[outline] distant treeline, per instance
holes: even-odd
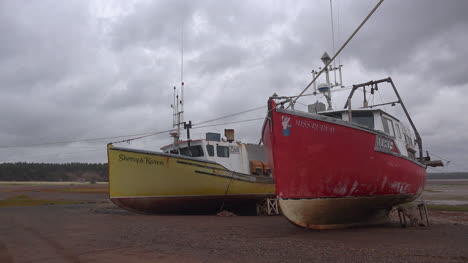
[[[81,181],[85,182],[108,181],[107,167],[107,163],[66,163],[62,164],[44,163],[32,163],[19,162],[15,163],[0,163],[0,181]]]
[[[430,179],[468,179],[468,173],[466,172],[455,172],[453,173],[428,173],[427,178]]]

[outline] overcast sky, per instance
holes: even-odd
[[[1,90],[0,161],[55,162],[106,162],[106,143],[124,138],[117,138],[35,147],[8,147],[136,134],[170,129],[172,125],[172,87],[180,84],[181,31],[184,39],[185,118],[195,123],[233,113],[266,105],[267,98],[274,93],[281,95],[297,95],[311,80],[311,70],[322,66],[320,58],[324,50],[333,55],[329,0],[313,1],[118,1],[50,0],[36,1],[4,0],[0,2],[0,80]],[[345,49],[338,60],[343,66],[344,86],[391,76],[396,84],[422,136],[425,149],[452,162],[443,171],[468,171],[468,115],[464,107],[468,98],[468,15],[468,1],[393,0],[384,2],[374,15]],[[333,0],[335,49],[341,45],[374,6],[377,0],[359,1]],[[223,128],[235,128],[237,139],[247,142],[258,142],[262,121],[252,121],[239,124],[192,130],[192,138],[203,137],[206,131],[223,132]],[[168,133],[121,145],[122,146],[157,150],[171,141]],[[265,108],[214,123],[218,123],[264,117]],[[334,106],[340,108],[348,91],[335,92]],[[305,97],[299,101],[305,105],[324,98]],[[385,100],[391,94],[381,91]]]

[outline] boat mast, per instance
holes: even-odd
[[[171,106],[173,109],[173,128],[177,128],[169,134],[174,138],[173,144],[176,145],[180,141],[181,127],[184,123],[183,112],[184,114],[184,92],[183,69],[183,27],[181,31],[181,68],[180,92],[180,98],[177,90],[175,85],[174,88],[174,95],[173,102],[174,102]]]

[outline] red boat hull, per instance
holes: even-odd
[[[263,131],[263,140],[275,180],[277,194],[283,214],[294,223],[306,227],[321,229],[343,227],[351,225],[371,223],[391,209],[395,205],[412,201],[418,197],[424,188],[426,177],[426,170],[424,165],[401,155],[395,146],[386,150],[379,148],[379,140],[394,140],[384,134],[329,117],[293,111],[276,109],[275,102],[269,100],[269,117],[265,123]]]

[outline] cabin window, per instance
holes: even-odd
[[[389,119],[384,117],[382,119],[384,130],[384,132],[392,136],[396,136],[394,134],[393,122]]]
[[[201,145],[197,145],[195,146],[191,146],[190,148],[192,155],[192,157],[200,157],[204,156],[203,149]]]
[[[396,129],[398,137],[401,139],[402,138],[400,128],[398,124],[395,124]]]
[[[413,146],[413,142],[410,136],[405,134],[404,133],[405,139],[405,143],[410,145]]]
[[[352,112],[352,122],[362,126],[364,126],[368,128],[374,129],[374,115],[372,111],[368,112],[369,111],[365,111],[359,112],[361,111],[354,111],[356,112]]]
[[[169,153],[174,154],[179,154],[178,150],[176,149],[174,149],[169,151],[171,152]]]
[[[209,156],[214,156],[214,146],[212,145],[206,145],[207,152]]]
[[[229,147],[225,146],[221,146],[217,145],[216,150],[218,158],[219,157],[224,157],[228,158],[229,156]]]
[[[195,145],[197,146],[191,146],[189,151],[188,147],[184,147],[179,149],[180,150],[180,154],[186,156],[196,157],[200,157],[204,156],[203,152],[203,148],[199,145]]]
[[[180,154],[186,156],[190,156],[190,151],[189,153],[188,147],[182,147],[184,148],[179,148]]]

